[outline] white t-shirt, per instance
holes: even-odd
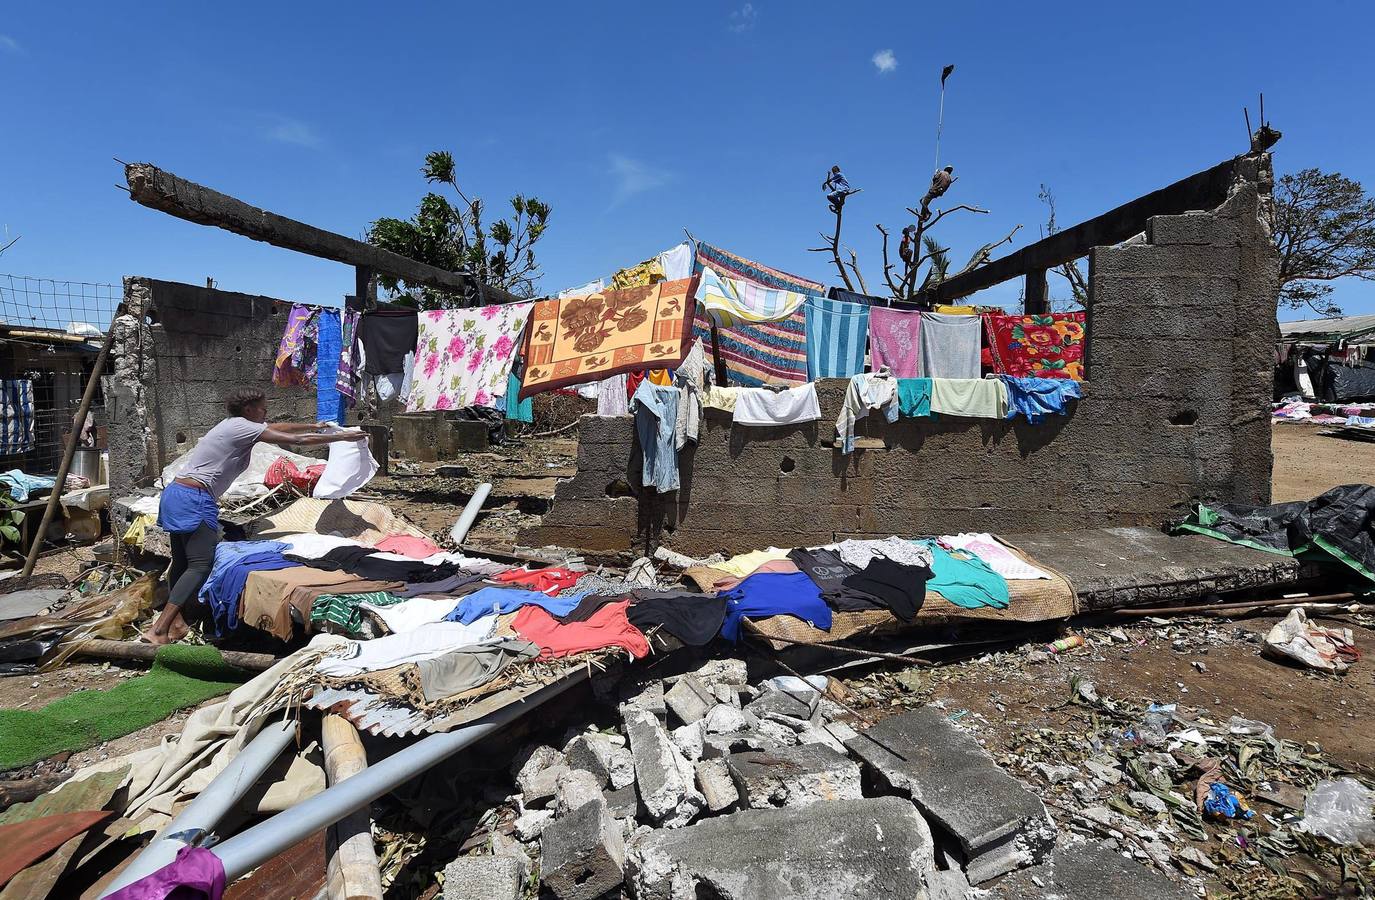
[[[176,476],[201,482],[217,499],[225,493],[237,477],[247,470],[251,460],[252,448],[267,427],[266,423],[256,423],[241,417],[230,417],[221,421],[202,437],[193,449],[185,467]]]

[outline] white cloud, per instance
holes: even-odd
[[[745,2],[742,7],[730,13],[728,29],[735,33],[741,33],[752,29],[758,20],[758,11],[751,3]]]
[[[893,72],[898,66],[898,61],[892,49],[882,49],[875,52],[871,59],[872,62],[880,74],[887,74]]]
[[[311,125],[302,121],[279,115],[265,116],[260,127],[260,134],[264,139],[275,142],[310,148],[319,148],[324,141]]]
[[[22,53],[23,49],[16,39],[4,34],[0,34],[0,49],[13,53]]]
[[[611,154],[610,159],[610,172],[615,182],[612,194],[612,203],[613,207],[637,195],[661,187],[673,179],[671,173],[655,169],[643,162],[620,154]]]

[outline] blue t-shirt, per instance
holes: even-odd
[[[494,612],[501,614],[510,613],[525,605],[531,604],[540,606],[556,617],[565,615],[573,610],[585,594],[581,593],[557,597],[550,597],[543,593],[513,588],[488,587],[479,590],[463,598],[444,620],[468,624]]]
[[[726,615],[721,630],[722,636],[732,641],[739,641],[741,620],[744,616],[761,617],[786,614],[800,618],[819,629],[829,631],[832,623],[832,611],[822,598],[820,589],[805,572],[791,573],[757,573],[746,578],[734,589],[719,596],[726,598]]]
[[[1082,393],[1079,383],[1072,379],[1002,376],[1008,392],[1008,409],[1007,418],[1012,418],[1019,413],[1023,414],[1029,423],[1037,424],[1048,414],[1065,414],[1069,399],[1081,399]]]

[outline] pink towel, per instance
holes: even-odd
[[[873,307],[870,311],[869,335],[871,358],[871,371],[878,372],[886,365],[894,376],[901,378],[920,377],[920,344],[921,314],[882,307]]]

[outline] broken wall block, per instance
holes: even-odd
[[[599,798],[547,824],[540,838],[542,883],[562,900],[595,900],[622,882],[625,850],[622,826],[611,814],[603,800]]]
[[[692,766],[678,750],[657,718],[646,710],[627,705],[622,707],[623,720],[635,766],[636,783],[642,805],[655,823],[670,828],[686,826],[705,805],[705,800],[695,787],[695,774]]]
[[[484,856],[466,856],[453,860],[444,868],[443,900],[519,900],[523,895],[524,882],[529,864],[512,857]]]
[[[783,747],[773,751],[737,753],[724,758],[745,805],[756,809],[783,806],[802,806],[814,803],[862,797],[860,766],[846,756],[820,744]]]

